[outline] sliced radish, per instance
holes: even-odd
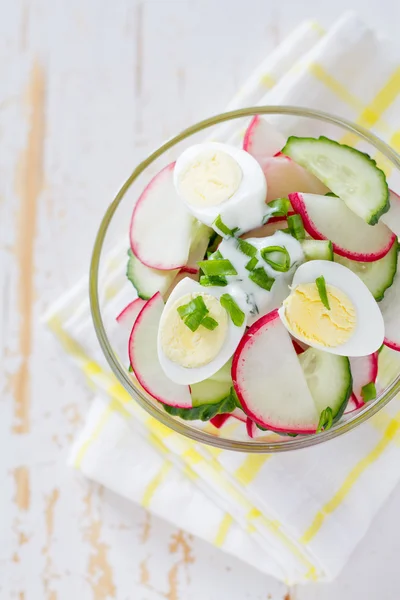
[[[149,183],[137,201],[132,216],[130,228],[130,241],[132,250],[136,257],[144,264],[149,267],[160,270],[170,270],[182,268],[187,263],[192,233],[193,218],[179,197],[175,189],[173,180],[174,162],[159,172]]]
[[[365,404],[363,403],[360,404],[354,394],[352,394],[345,409],[344,414],[347,414],[353,412]]]
[[[282,197],[287,197],[289,193],[298,192],[305,192],[317,194],[325,194],[330,190],[319,180],[285,155],[279,154],[280,155],[269,158],[264,161],[263,168],[267,181],[267,203],[275,199]]]
[[[235,353],[232,368],[232,376],[235,389],[244,410],[249,417],[263,427],[279,432],[304,433],[315,433],[320,417],[317,411],[290,337],[279,317],[277,309],[260,319],[250,327],[242,339]]]
[[[353,382],[353,394],[355,402],[359,406],[363,405],[364,401],[361,393],[364,386],[370,383],[375,383],[378,371],[378,353],[376,352],[370,355],[362,357],[349,357],[350,365]]]
[[[220,428],[224,425],[224,423],[232,416],[228,413],[224,413],[226,414],[221,414],[217,415],[211,419],[210,418],[210,423],[215,427],[219,429]]]
[[[126,306],[116,318],[116,321],[125,328],[131,331],[134,323],[141,310],[146,303],[146,301],[140,298],[138,298]]]
[[[235,408],[233,412],[231,414],[232,417],[244,423],[246,422],[247,418],[246,419],[246,414],[239,408]]]
[[[182,408],[192,408],[192,401],[189,387],[185,385],[180,385],[173,382],[165,375],[159,363],[157,351],[157,339],[160,319],[164,308],[164,303],[160,293],[156,293],[145,305],[140,312],[133,327],[129,341],[129,356],[131,365],[138,380],[147,393],[157,400],[170,406]]]
[[[133,326],[141,310],[147,302],[139,297],[125,307],[116,318],[118,331],[115,336],[114,346],[118,354],[125,364],[128,364],[129,358],[128,347],[128,343]]]
[[[263,167],[266,160],[279,152],[286,142],[286,138],[277,130],[264,118],[257,114],[252,120],[245,133],[243,144],[243,149],[250,153],[259,163]]]
[[[180,269],[179,273],[190,274],[197,274],[199,271],[199,269],[194,267],[185,266]]]
[[[242,239],[255,238],[262,238],[267,237],[273,235],[277,231],[282,229],[286,229],[288,226],[286,218],[282,217],[276,217],[271,219],[265,224],[246,233],[241,236]]]
[[[400,196],[394,192],[390,190],[389,193],[390,208],[388,212],[382,214],[380,219],[390,230],[396,234],[396,236],[400,237]]]
[[[295,212],[301,215],[306,231],[315,239],[332,241],[334,251],[338,254],[356,261],[369,262],[377,260],[386,255],[392,247],[396,240],[396,236],[382,222],[374,226],[369,225],[348,208],[346,204],[339,198],[334,196],[324,196],[312,194],[293,193],[288,196]]]
[[[385,335],[384,344],[394,350],[400,352],[400,312],[399,308],[400,304],[400,275],[398,271],[394,278],[392,285],[386,290],[384,298],[379,304],[383,316],[385,327]]]
[[[246,431],[250,438],[252,438],[256,437],[257,432],[257,428],[256,424],[249,416],[246,421]]]
[[[292,343],[294,348],[297,355],[304,353],[307,348],[307,346],[303,347],[300,342],[294,339],[292,339]]]

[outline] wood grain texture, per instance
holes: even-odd
[[[344,0],[327,5],[315,0],[281,4],[267,0],[110,0],[0,0],[0,330],[1,350],[0,405],[1,467],[0,517],[0,600],[63,600],[75,597],[81,600],[222,600],[282,600],[391,599],[397,597],[400,580],[396,561],[400,550],[400,526],[397,515],[400,490],[396,491],[336,583],[290,590],[199,540],[194,539],[108,491],[86,481],[66,467],[69,444],[82,426],[92,393],[39,322],[45,308],[87,270],[94,235],[105,207],[138,160],[156,145],[190,123],[222,109],[246,75],[302,18],[317,17],[327,26],[348,6]],[[352,4],[378,27],[397,37],[400,6],[390,0],[374,5],[355,0]],[[367,570],[373,568],[374,578],[364,578]]]

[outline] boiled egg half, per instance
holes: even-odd
[[[261,225],[263,218],[267,212],[266,207],[267,184],[265,176],[258,162],[250,154],[243,150],[230,145],[216,142],[209,142],[191,146],[180,155],[176,162],[174,169],[174,183],[178,194],[189,210],[198,220],[215,229],[218,233],[225,234],[222,230],[217,228],[215,221],[219,217],[224,225],[230,229],[239,228],[239,233],[243,233]]]
[[[158,334],[158,355],[160,364],[167,377],[178,384],[193,384],[204,380],[210,377],[220,369],[231,357],[235,351],[244,333],[249,312],[245,293],[238,289],[230,290],[228,286],[223,288],[202,286],[189,278],[184,278],[173,290],[165,306],[160,322]],[[200,325],[194,332],[189,328],[178,312],[179,308],[188,304],[200,295],[208,311],[207,316],[211,317],[218,325],[212,330]],[[234,325],[228,311],[221,305],[220,298],[227,290],[234,299],[239,308],[246,314],[241,326]]]
[[[369,355],[378,350],[384,341],[384,322],[379,306],[366,286],[356,274],[340,264],[322,260],[314,260],[303,264],[297,270],[294,276],[290,294],[284,301],[279,313],[281,320],[292,336],[310,346],[335,354],[352,357]],[[316,280],[323,277],[329,308],[324,304]]]

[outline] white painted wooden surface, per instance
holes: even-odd
[[[390,499],[336,583],[291,590],[197,540],[148,515],[145,511],[83,480],[64,466],[71,440],[81,426],[91,395],[38,319],[48,305],[86,270],[97,225],[106,206],[135,163],[151,148],[186,125],[223,108],[242,79],[254,65],[305,17],[317,17],[327,27],[348,5],[347,0],[325,3],[315,0],[280,3],[267,0],[0,0],[0,229],[1,254],[0,335],[2,352],[0,412],[0,599],[37,600],[90,599],[181,600],[250,600],[294,598],[298,600],[349,600],[353,598],[391,600],[398,597],[400,536],[398,513],[400,488]],[[352,5],[383,31],[397,37],[400,5],[392,0],[366,4],[359,0]]]

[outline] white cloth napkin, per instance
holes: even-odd
[[[400,468],[400,401],[396,399],[377,415],[355,431],[318,447],[282,455],[248,455],[219,450],[197,444],[170,431],[140,409],[111,375],[97,344],[90,319],[85,278],[46,314],[47,322],[97,392],[85,426],[72,448],[71,463],[88,477],[149,509],[158,515],[289,584],[331,579],[337,575],[366,531],[376,513],[399,480]],[[294,32],[254,73],[228,107],[232,108],[252,104],[286,103],[318,108],[344,116],[375,130],[395,147],[400,148],[400,69],[395,49],[354,15],[346,15],[326,35],[316,23],[307,23]],[[380,382],[389,381],[400,367],[400,356],[386,349],[380,355]],[[118,252],[111,262],[111,283],[113,270],[123,271]],[[116,304],[124,304],[118,295],[106,309],[117,313]],[[233,132],[228,128],[220,132],[225,139]]]

